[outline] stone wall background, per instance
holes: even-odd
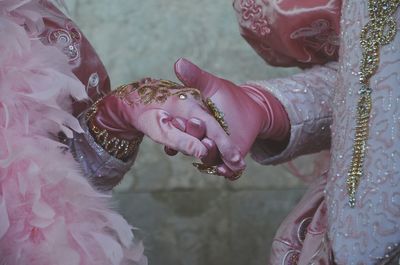
[[[234,183],[229,183],[219,177],[198,174],[191,165],[192,159],[181,155],[171,157],[165,156],[161,147],[147,140],[142,145],[136,164],[115,191],[116,206],[129,221],[139,229],[136,233],[144,242],[150,264],[177,265],[259,265],[267,263],[272,238],[279,224],[305,191],[303,185],[281,166],[261,166],[248,159],[248,168],[242,178]],[[175,80],[172,64],[180,57],[186,57],[205,69],[235,82],[284,76],[297,72],[297,69],[283,69],[269,67],[262,61],[240,36],[230,0],[66,0],[71,15],[95,47],[109,72],[114,86],[147,76]]]

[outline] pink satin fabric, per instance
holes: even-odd
[[[333,60],[337,60],[338,56],[339,38],[339,22],[341,6],[341,0],[309,0],[305,1],[291,0],[277,1],[279,0],[234,0],[233,5],[236,11],[242,35],[246,40],[263,59],[271,65],[280,66],[290,66],[309,67],[315,64],[322,64]]]
[[[327,212],[326,203],[324,197],[324,190],[326,183],[326,176],[321,176],[318,180],[313,183],[296,207],[284,221],[281,225],[277,232],[278,236],[274,238],[272,248],[270,260],[271,264],[305,265],[312,264],[332,264],[333,260],[330,249],[331,247],[326,233],[327,225]]]
[[[41,10],[35,10],[35,12],[40,12],[44,19],[44,29],[39,36],[43,44],[54,46],[61,50],[68,58],[68,61],[75,76],[85,85],[88,95],[91,100],[83,101],[75,101],[73,104],[73,113],[75,116],[80,114],[90,106],[95,101],[102,96],[107,94],[111,90],[109,77],[103,64],[94,49],[75,23],[67,17],[49,1],[43,1]]]
[[[255,103],[262,107],[268,115],[264,115],[266,120],[266,124],[256,137],[262,139],[268,139],[285,145],[286,141],[289,136],[290,128],[290,123],[287,114],[282,105],[272,94],[268,92],[263,89],[256,86],[246,85],[242,85],[240,86],[247,95],[253,99]]]

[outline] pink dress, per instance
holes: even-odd
[[[373,94],[372,114],[364,174],[356,195],[357,202],[355,208],[349,208],[346,186],[346,179],[351,160],[355,123],[355,115],[359,85],[359,68],[361,53],[359,33],[368,20],[368,1],[354,0],[312,0],[305,1],[287,0],[234,0],[234,7],[237,12],[242,35],[267,62],[274,65],[289,66],[296,65],[308,69],[292,77],[265,81],[252,81],[248,83],[271,91],[281,102],[287,111],[291,125],[290,141],[285,150],[276,154],[269,147],[269,141],[258,141],[254,144],[252,154],[254,159],[265,165],[282,163],[304,154],[330,149],[330,168],[326,173],[316,179],[298,205],[283,223],[277,232],[272,247],[271,264],[398,264],[400,255],[400,154],[400,104],[400,34],[389,44],[381,48],[379,69],[372,79]],[[394,15],[398,28],[400,24],[400,9]]]
[[[118,182],[135,160],[123,162],[111,156],[97,145],[84,126],[75,116],[91,105],[92,101],[110,90],[109,80],[104,67],[93,49],[77,26],[54,6],[49,0],[0,0],[0,224],[0,264],[19,265],[29,264],[36,265],[111,265],[147,265],[141,243],[135,241],[131,226],[116,212],[111,209],[110,195],[106,193]]]

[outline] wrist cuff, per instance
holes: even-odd
[[[290,131],[290,123],[288,115],[283,106],[278,99],[268,92],[261,88],[251,85],[246,85],[241,86],[255,102],[263,108],[265,112],[265,117],[264,126],[259,133],[258,138],[263,139],[268,139],[280,141],[281,140],[287,139]]]

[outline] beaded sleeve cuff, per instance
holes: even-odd
[[[136,152],[143,138],[143,134],[141,134],[137,137],[131,140],[122,139],[116,136],[111,132],[103,128],[96,123],[95,117],[97,112],[98,103],[102,100],[100,99],[92,105],[92,107],[86,112],[85,117],[89,131],[92,136],[96,142],[100,146],[111,155],[121,160],[126,161],[133,156]]]

